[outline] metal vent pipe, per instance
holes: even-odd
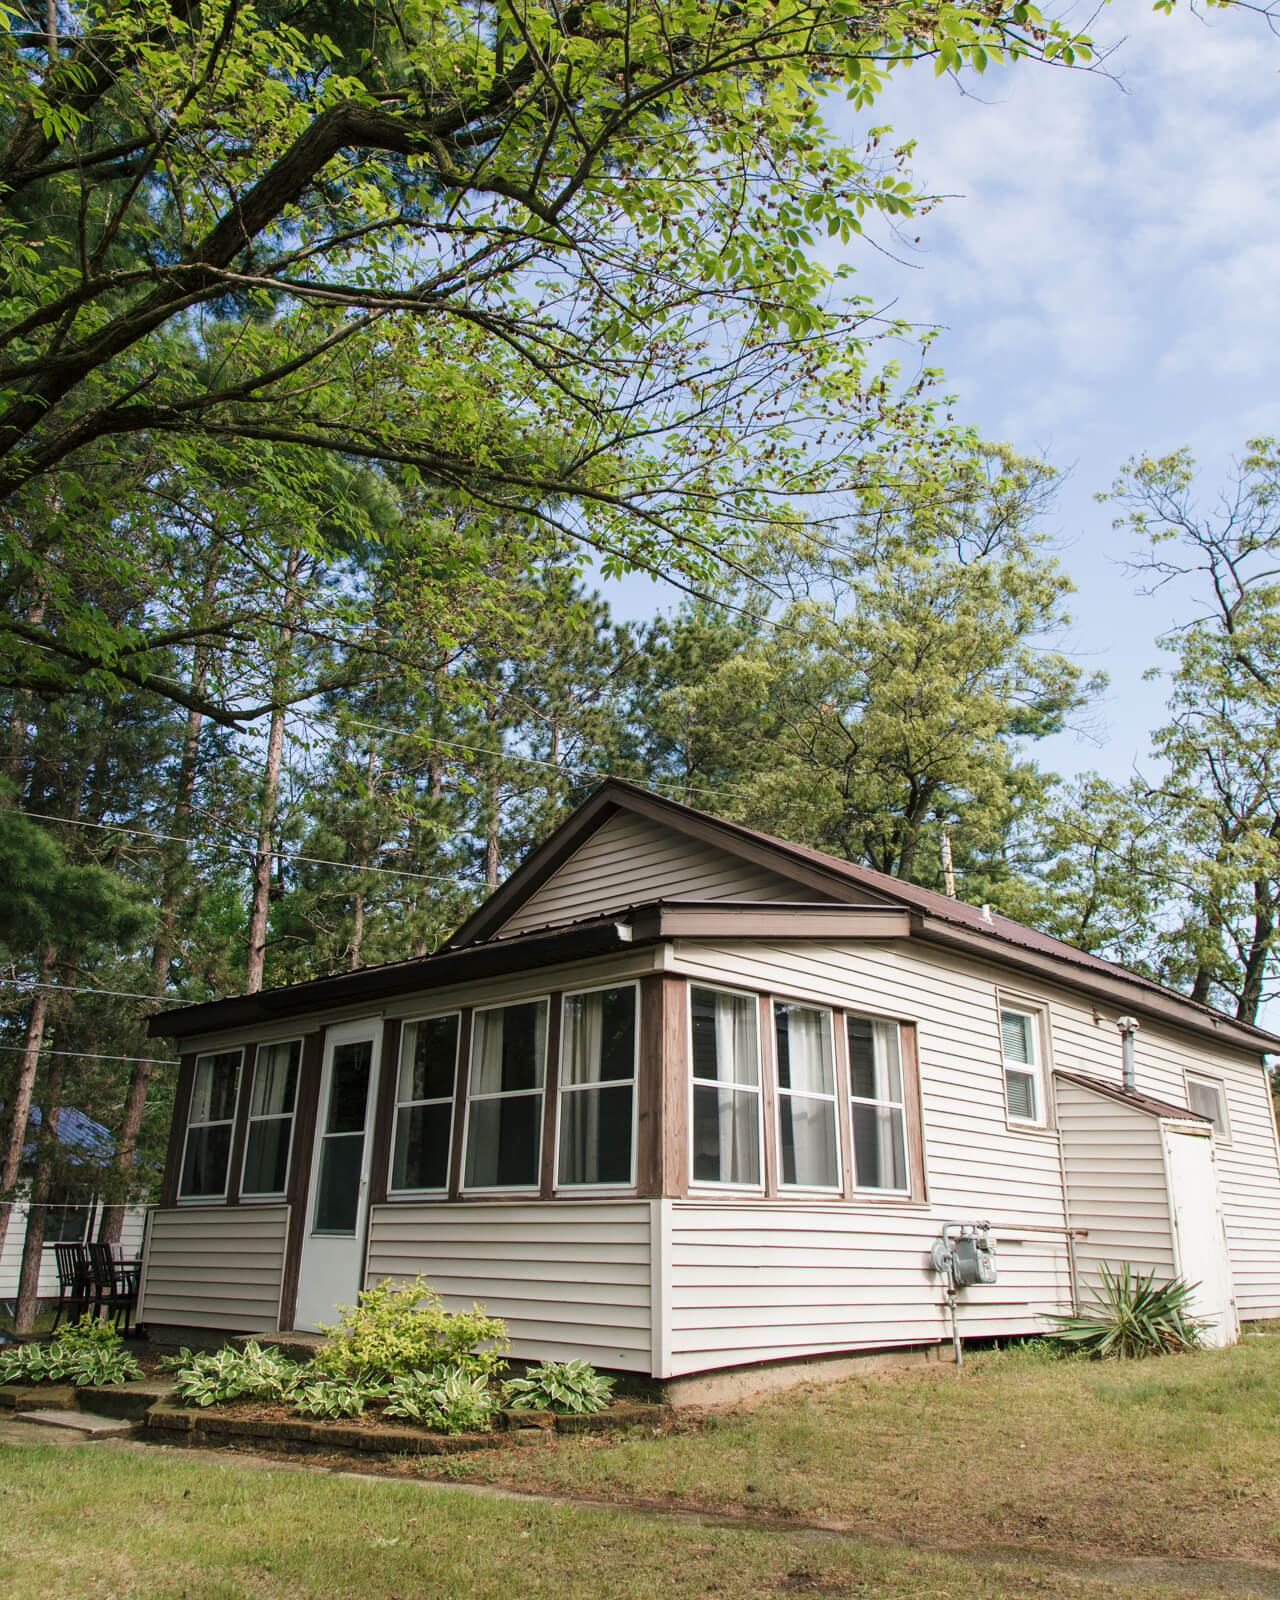
[[[1134,1038],[1141,1025],[1137,1018],[1127,1015],[1117,1018],[1116,1025],[1121,1034],[1122,1044],[1122,1087],[1131,1092],[1136,1086],[1136,1078],[1134,1052]]]

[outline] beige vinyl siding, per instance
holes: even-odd
[[[1081,1292],[1086,1298],[1099,1287],[1099,1266],[1128,1264],[1142,1272],[1154,1272],[1161,1281],[1175,1276],[1176,1268],[1160,1119],[1061,1079],[1055,1085],[1058,1124],[1061,1130],[1065,1184],[1071,1224],[1088,1233],[1075,1242]]]
[[[153,1215],[145,1258],[138,1320],[155,1324],[245,1332],[268,1332],[277,1329],[289,1206],[284,1205],[188,1206],[157,1210]]]
[[[792,901],[825,899],[815,891],[643,818],[620,812],[599,828],[500,928],[503,936],[566,923],[667,897],[724,900]]]
[[[389,1203],[372,1207],[366,1283],[424,1274],[449,1310],[465,1309],[477,1301],[506,1322],[516,1358],[562,1360],[583,1357],[602,1367],[647,1373],[651,1371],[651,1255],[652,1209],[650,1201],[635,1201],[426,1204]]]
[[[0,1259],[0,1300],[11,1300],[16,1297],[18,1290],[27,1214],[25,1203],[17,1202],[14,1206]],[[131,1207],[126,1211],[121,1238],[121,1248],[125,1259],[136,1259],[140,1252],[145,1228],[146,1207]],[[38,1293],[42,1300],[56,1301],[58,1293],[58,1278],[55,1252],[51,1243],[43,1248]],[[90,1240],[96,1238],[102,1212],[101,1206],[96,1206],[87,1235]]]
[[[927,1210],[909,1213],[849,1206],[759,1202],[674,1202],[669,1253],[671,1319],[670,1374],[823,1353],[938,1342],[950,1338],[950,1323],[938,1276],[929,1265],[928,1252],[940,1224]],[[1045,1316],[1070,1303],[1069,1270],[1064,1237],[1001,1235],[997,1229],[998,1284],[961,1293],[959,1308],[961,1336],[990,1336],[1045,1327]]]

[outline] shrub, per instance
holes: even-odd
[[[585,1360],[576,1360],[565,1363],[545,1362],[531,1369],[525,1377],[509,1380],[504,1387],[504,1402],[513,1409],[543,1409],[561,1413],[591,1414],[605,1409],[610,1402],[614,1380],[599,1373]]]
[[[1104,1266],[1100,1269],[1101,1289],[1093,1301],[1073,1316],[1057,1316],[1052,1319],[1058,1325],[1048,1337],[1068,1352],[1077,1352],[1096,1359],[1128,1359],[1197,1349],[1202,1345],[1203,1324],[1190,1314],[1189,1305],[1195,1286],[1179,1278],[1157,1285],[1154,1273],[1134,1273],[1126,1263],[1116,1272]]]
[[[389,1387],[385,1415],[401,1418],[451,1434],[490,1430],[498,1398],[482,1374],[469,1375],[455,1367],[439,1366],[429,1370],[415,1370],[394,1379]]]
[[[185,1348],[175,1357],[166,1358],[164,1365],[174,1371],[176,1395],[184,1402],[204,1407],[245,1398],[268,1400],[284,1400],[290,1398],[303,1370],[273,1349],[263,1349],[254,1341],[248,1341],[242,1350],[228,1346],[214,1352],[194,1353]]]
[[[339,1324],[324,1329],[328,1337],[313,1359],[318,1370],[334,1377],[344,1377],[364,1368],[388,1377],[447,1366],[470,1376],[487,1379],[505,1367],[504,1355],[509,1345],[505,1324],[477,1305],[467,1312],[446,1313],[436,1292],[420,1276],[400,1284],[387,1280],[360,1294],[356,1307],[344,1307]]]
[[[121,1348],[122,1336],[113,1322],[87,1310],[74,1322],[65,1325],[61,1333],[57,1335],[57,1342],[65,1347],[77,1349],[105,1349],[116,1350]]]
[[[107,1341],[94,1334],[87,1338],[83,1334],[77,1339],[61,1339],[45,1344],[16,1345],[0,1351],[0,1383],[70,1383],[80,1387],[118,1384],[141,1378],[143,1372],[134,1357],[121,1346],[118,1335]]]

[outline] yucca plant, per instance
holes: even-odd
[[[1051,1318],[1058,1326],[1047,1336],[1065,1349],[1097,1359],[1134,1359],[1201,1348],[1204,1324],[1191,1314],[1189,1307],[1196,1286],[1178,1278],[1157,1285],[1154,1272],[1142,1274],[1126,1264],[1114,1271],[1105,1266],[1100,1267],[1101,1288],[1092,1301],[1074,1315]]]

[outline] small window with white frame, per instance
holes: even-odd
[[[1206,1118],[1212,1123],[1216,1140],[1220,1143],[1230,1143],[1230,1128],[1228,1119],[1225,1086],[1221,1080],[1188,1072],[1186,1078],[1187,1102],[1191,1110]]]
[[[780,1187],[839,1192],[841,1186],[836,1117],[836,1097],[831,1012],[811,1006],[775,1001],[774,1016],[777,1075],[777,1107],[779,1162]]]
[[[563,1002],[560,1057],[560,1091],[557,1161],[557,1187],[633,1186],[634,1182],[634,1134],[638,1036],[636,984],[629,984],[565,995]]]
[[[180,1200],[222,1201],[227,1193],[232,1138],[238,1097],[242,1050],[199,1055],[196,1060],[178,1192]]]
[[[255,1061],[241,1183],[241,1199],[283,1197],[287,1187],[302,1042],[294,1040],[259,1047]]]
[[[691,1113],[691,1176],[694,1184],[757,1189],[762,1187],[762,1123],[757,998],[693,985],[690,989]]]
[[[1041,1017],[1039,1012],[1009,1003],[1002,1003],[999,1012],[1001,1046],[1004,1072],[1007,1118],[1011,1124],[1037,1127],[1044,1126],[1046,1117],[1041,1042]]]
[[[470,1190],[537,1190],[540,1178],[542,1118],[545,1080],[548,1002],[545,998],[516,1004],[477,1010],[474,1014],[470,1060],[464,1187]]]
[[[406,1021],[401,1032],[389,1191],[395,1193],[445,1193],[448,1188],[460,1031],[460,1012]]]
[[[899,1027],[896,1022],[849,1014],[845,1015],[849,1066],[854,1178],[855,1188],[892,1193],[909,1193],[910,1184],[907,1149],[905,1087]]]

